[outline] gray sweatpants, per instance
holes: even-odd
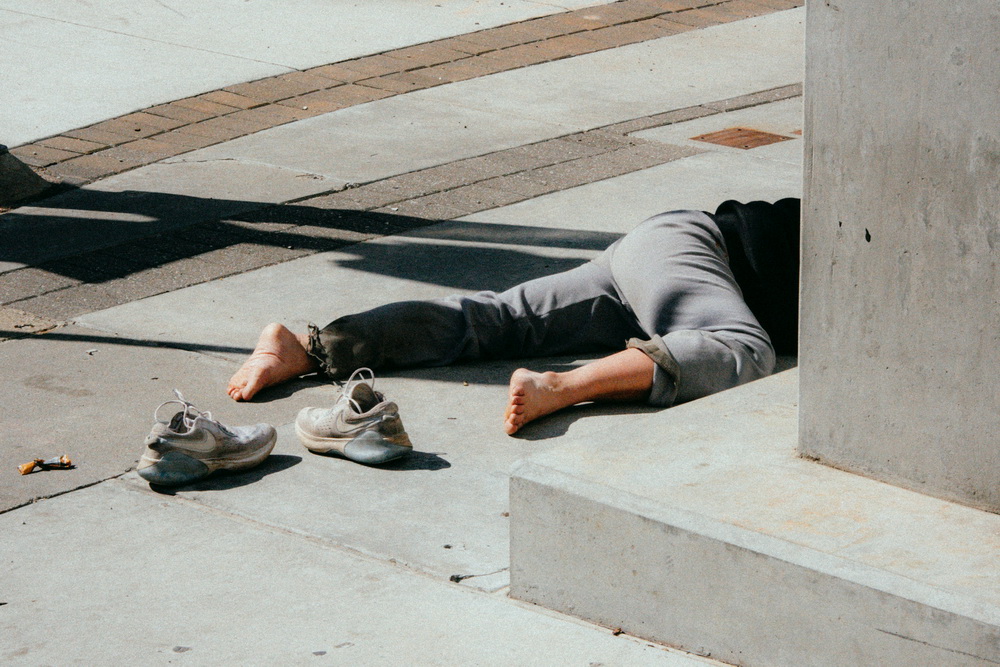
[[[500,293],[488,292],[424,301],[397,302],[336,320],[320,330],[310,325],[310,354],[320,361],[321,368],[334,378],[343,378],[359,367],[382,368],[447,365],[458,361],[534,357],[621,350],[630,347],[643,351],[656,362],[650,405],[666,406],[704,396],[771,374],[776,359],[768,336],[746,305],[729,267],[723,238],[712,218],[700,211],[673,211],[646,220],[590,262],[565,272],[531,280]]]

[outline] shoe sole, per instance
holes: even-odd
[[[355,462],[370,465],[377,465],[401,458],[414,450],[407,434],[403,433],[395,436],[385,437],[372,430],[364,431],[356,436],[338,438],[317,436],[304,430],[296,423],[296,432],[301,442],[309,451],[319,454],[336,454]]]
[[[138,469],[137,473],[147,482],[160,486],[178,486],[192,483],[204,478],[218,470],[239,471],[257,466],[269,456],[276,443],[276,434],[271,436],[267,444],[259,450],[242,459],[198,459],[177,450],[168,451],[161,456],[151,465]],[[144,454],[143,459],[150,460]]]

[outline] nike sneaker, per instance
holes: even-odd
[[[412,445],[399,417],[397,405],[374,389],[374,373],[367,367],[355,371],[346,382],[339,398],[332,408],[304,408],[298,415],[295,425],[298,436],[306,448],[315,453],[339,455],[356,462],[371,465],[383,464],[412,452]]]
[[[266,459],[276,443],[276,432],[273,426],[264,423],[251,426],[228,427],[213,419],[210,412],[199,410],[183,398],[180,392],[175,390],[176,400],[165,401],[154,412],[154,425],[144,444],[146,448],[141,458],[137,471],[142,478],[155,485],[172,486],[188,484],[201,479],[218,470],[239,471],[254,467]],[[181,409],[168,420],[159,419],[160,410],[169,405],[179,405]]]

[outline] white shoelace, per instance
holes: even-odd
[[[167,420],[163,420],[158,417],[160,410],[165,406],[172,404],[177,404],[183,406],[183,412],[182,421],[188,431],[194,428],[195,420],[199,417],[215,424],[228,432],[217,420],[213,419],[209,411],[201,411],[185,399],[179,390],[175,389],[174,392],[177,398],[163,402],[154,410],[154,421],[165,424],[170,424],[174,416]]]

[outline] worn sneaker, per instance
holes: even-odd
[[[385,399],[383,394],[374,390],[374,374],[369,368],[363,368],[355,371],[347,381],[337,402],[330,408],[303,408],[296,419],[296,432],[306,448],[315,453],[337,453],[355,462],[372,465],[384,463],[398,458],[412,451],[412,445],[399,417],[397,405]],[[370,379],[363,378],[366,371]]]
[[[137,471],[141,477],[153,484],[167,486],[187,484],[199,480],[217,470],[242,470],[254,467],[267,458],[276,443],[276,431],[270,424],[258,424],[253,426],[227,427],[212,418],[210,412],[202,412],[185,400],[179,391],[175,390],[176,399],[162,403],[154,412],[155,423],[145,442],[146,449],[141,458]],[[160,409],[171,404],[179,404],[182,408],[168,422],[159,418]]]

